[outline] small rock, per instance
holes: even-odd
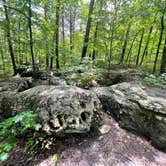
[[[106,134],[110,131],[111,127],[112,126],[106,125],[104,125],[100,127],[99,130],[101,134]]]

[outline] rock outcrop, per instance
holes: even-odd
[[[0,104],[0,114],[5,116],[6,112],[5,111],[14,115],[16,113],[29,110],[34,111],[38,116],[38,121],[42,123],[43,129],[47,134],[51,134],[60,135],[64,133],[84,133],[89,131],[92,125],[95,115],[100,108],[100,103],[96,95],[92,92],[77,87],[64,85],[62,86],[50,86],[44,85],[42,86],[37,86],[26,91],[14,94],[11,93],[9,97],[6,93],[1,97]],[[9,104],[4,108],[4,102]]]
[[[120,126],[129,130],[133,131],[146,137],[150,139],[154,145],[161,149],[166,150],[166,90],[153,87],[144,87],[140,85],[132,83],[122,83],[120,84],[114,85],[110,87],[98,87],[95,91],[99,98],[102,104],[105,111],[110,114],[119,122]]]
[[[132,69],[128,68],[130,69],[117,69],[111,70],[108,72],[109,71],[104,71],[101,76],[101,77],[96,80],[100,86],[109,86],[120,83],[125,82],[131,82],[131,81],[135,82],[142,79],[144,77],[144,73],[140,70],[136,69]]]
[[[7,77],[8,78],[4,78],[0,79],[0,91],[1,93],[5,91],[14,92],[20,92],[28,89],[33,87],[33,81],[31,77],[27,78],[20,78],[20,77],[18,74],[17,76],[9,78]]]

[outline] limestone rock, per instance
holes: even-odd
[[[130,69],[118,69],[110,70],[109,73],[106,71],[103,72],[102,76],[98,79],[97,80],[98,84],[102,86],[109,86],[119,83],[126,82],[137,81],[143,78],[144,77],[144,73],[141,71],[136,69],[132,69],[128,68]]]
[[[166,150],[166,89],[161,89],[153,87],[144,87],[140,85],[132,83],[122,83],[120,84],[114,85],[110,87],[102,87],[95,89],[95,93],[96,92],[102,104],[105,111],[110,114],[119,122],[120,126],[130,130],[147,137],[147,138],[151,139],[152,143],[159,148]]]
[[[18,93],[10,98],[13,98],[13,103],[10,103],[10,108],[11,112],[14,111],[18,112],[23,111],[30,110],[35,112],[38,116],[38,121],[41,122],[44,131],[49,134],[61,135],[65,133],[84,133],[89,131],[92,125],[95,115],[100,108],[100,103],[96,95],[92,92],[77,87],[64,85],[54,86],[43,85],[41,86],[37,86],[23,92]]]
[[[0,91],[1,93],[5,91],[8,91],[13,92],[13,91],[17,92],[21,92],[28,89],[33,87],[33,81],[31,77],[27,78],[20,78],[20,77],[18,74],[17,76],[9,78],[4,78],[0,79]]]

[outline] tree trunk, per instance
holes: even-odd
[[[83,59],[86,55],[87,49],[88,47],[89,37],[91,26],[92,19],[91,16],[93,12],[95,0],[91,0],[89,7],[89,11],[87,23],[86,30],[84,38],[84,41],[82,50],[81,61],[83,60]]]
[[[124,44],[122,48],[122,53],[119,64],[122,64],[124,60],[126,50],[128,39],[129,34],[131,25],[131,22],[129,22],[128,26],[125,37]]]
[[[139,44],[138,52],[136,60],[136,66],[138,66],[140,54],[142,45],[142,43],[144,35],[144,27],[142,30],[141,38]]]
[[[64,15],[64,10],[63,8],[62,21],[62,37],[63,49],[65,49],[65,28]],[[65,66],[65,54],[63,50],[63,63]]]
[[[132,41],[128,54],[126,60],[126,64],[130,58],[132,51],[133,46],[138,34],[140,33],[138,32],[137,32]]]
[[[154,62],[153,71],[152,73],[154,74],[156,70],[158,58],[160,48],[162,40],[164,28],[164,19],[165,9],[161,18],[161,28],[159,40],[157,49],[155,58]]]
[[[151,60],[151,58],[153,53],[154,45],[156,39],[157,33],[157,29],[154,34],[152,44],[150,45],[152,45],[149,53],[148,53]]]
[[[111,64],[112,51],[113,47],[112,49],[113,45],[114,35],[114,31],[116,23],[117,15],[118,10],[117,9],[117,2],[116,0],[114,5],[115,11],[113,19],[113,24],[111,29],[111,24],[110,27],[111,34],[110,39],[110,47],[108,59],[108,70],[110,70]]]
[[[145,46],[141,60],[140,65],[141,66],[143,62],[145,55],[147,51],[148,46],[150,41],[151,34],[153,30],[153,26],[151,26],[149,32],[147,41]]]
[[[6,0],[3,0],[4,5],[3,3],[3,5],[5,13],[6,23],[7,38],[9,49],[11,60],[12,61],[13,73],[15,76],[17,73],[16,64],[14,55],[13,46],[11,38],[10,21],[8,13],[8,10],[6,4],[5,6]]]
[[[55,38],[55,46],[56,60],[56,69],[59,69],[60,68],[59,61],[59,14],[60,10],[59,12],[60,8],[60,1],[62,0],[58,0],[57,2],[56,11],[56,23]]]
[[[2,41],[1,43],[0,50],[2,62],[2,66],[3,74],[5,74],[5,66],[4,53],[2,46]]]
[[[31,7],[32,3],[31,5],[31,0],[27,1],[29,2],[29,15],[28,20],[29,32],[29,36],[30,48],[32,63],[33,70],[35,73],[36,70],[35,61],[33,49],[33,42],[32,27],[32,19],[31,21],[32,15],[32,11]]]
[[[166,73],[166,35],[165,37],[165,41],[163,51],[161,62],[160,73],[160,74],[165,73]]]
[[[73,48],[73,25],[72,12],[70,8],[70,21],[69,19],[70,29],[69,27],[70,31],[70,49],[72,52]]]
[[[94,36],[94,41],[93,41],[95,48],[96,46],[97,39],[98,27],[98,21],[96,24]],[[93,48],[92,56],[92,60],[94,60],[96,56],[96,50],[97,49]]]
[[[50,68],[49,67],[49,51],[48,48],[49,50],[48,45],[48,40],[47,33],[45,33],[45,47],[46,61],[46,69]],[[48,19],[47,13],[48,7],[47,6],[47,2],[44,7],[44,16],[46,23]]]

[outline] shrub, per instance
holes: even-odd
[[[1,163],[7,160],[9,156],[9,153],[12,148],[16,147],[17,143],[17,137],[23,136],[31,129],[38,131],[41,127],[41,125],[35,121],[35,119],[37,115],[30,111],[26,111],[28,112],[22,112],[13,117],[9,118],[2,122],[0,122],[0,163]]]
[[[163,74],[159,76],[156,76],[152,74],[148,75],[147,74],[143,80],[144,83],[154,85],[165,86],[166,84],[166,73]]]

